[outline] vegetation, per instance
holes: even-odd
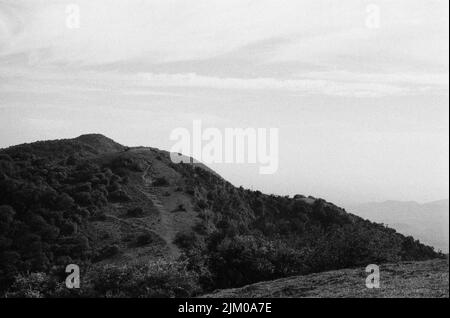
[[[102,215],[102,208],[112,199],[116,198],[115,193],[122,190],[124,179],[110,170],[118,167],[98,164],[94,159],[99,150],[79,141],[62,141],[42,142],[8,148],[1,151],[0,162],[0,290],[14,282],[16,276],[22,273],[35,272],[47,273],[55,267],[66,265],[70,263],[85,264],[95,257],[87,237],[83,230],[89,221]]]
[[[141,217],[145,214],[144,210],[140,207],[136,207],[138,208],[133,208],[128,210],[127,212],[127,216],[132,217]]]
[[[249,285],[239,289],[223,290],[203,296],[217,298],[277,298],[282,297],[305,298],[315,298],[319,297],[330,298],[388,298],[418,298],[449,298],[449,281],[448,260],[433,260],[419,262],[405,262],[393,264],[384,264],[380,266],[380,288],[368,289],[365,283],[367,276],[365,268],[346,269],[286,278]]]
[[[119,266],[107,265],[92,268],[85,274],[80,277],[85,277],[80,283],[80,289],[67,289],[62,283],[55,279],[55,275],[48,275],[43,272],[17,276],[5,296],[10,298],[19,297],[33,298],[54,297],[119,297],[148,298],[189,297],[199,292],[198,280],[196,274],[187,270],[183,263],[168,262],[159,260],[148,264]]]
[[[153,183],[153,186],[160,187],[168,186],[169,184],[168,180],[164,177],[158,177],[158,179],[157,177]]]
[[[320,199],[314,199],[312,204],[300,197],[293,199],[286,197],[268,195],[235,187],[222,179],[200,168],[193,169],[186,165],[174,165],[174,169],[187,176],[187,180],[192,181],[193,199],[201,211],[202,223],[195,228],[196,233],[182,233],[175,241],[193,261],[191,267],[199,271],[199,264],[204,264],[205,268],[200,270],[207,276],[205,281],[214,282],[212,286],[204,285],[205,289],[229,288],[292,275],[305,274],[341,268],[361,266],[373,263],[379,264],[389,262],[420,260],[442,257],[430,247],[424,245],[410,237],[406,237],[387,227],[364,220]]]
[[[178,194],[185,188],[201,221],[190,230],[178,234],[175,242],[186,254],[177,262],[155,262],[123,266],[100,266],[95,263],[114,257],[122,251],[120,246],[113,243],[96,250],[86,228],[90,223],[107,219],[106,209],[117,201],[128,205],[132,200],[128,189],[137,183],[129,176],[145,170],[145,164],[130,151],[106,138],[93,135],[70,140],[53,141],[22,145],[0,150],[0,292],[9,297],[52,297],[67,293],[71,296],[128,297],[170,297],[189,296],[218,288],[238,287],[260,281],[295,275],[378,263],[429,259],[441,256],[432,249],[409,237],[405,237],[380,224],[375,224],[352,215],[324,200],[297,196],[293,198],[268,195],[235,187],[210,171],[186,164],[172,164],[167,153],[159,152],[160,161],[183,177],[183,184],[173,185]],[[73,262],[86,270],[82,291],[71,293],[62,287],[65,266]],[[154,234],[141,234],[132,243],[139,248],[154,242]],[[145,208],[132,206],[124,215],[128,219],[142,216]],[[162,175],[153,185],[164,187],[171,183]],[[177,210],[187,210],[182,203]]]

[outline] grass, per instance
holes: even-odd
[[[282,297],[305,298],[419,298],[449,298],[449,265],[448,260],[435,260],[419,262],[404,262],[396,264],[380,264],[380,289],[368,289],[365,284],[367,274],[364,268],[339,270],[281,279],[253,284],[240,288],[223,290],[204,296],[210,298],[275,298]]]

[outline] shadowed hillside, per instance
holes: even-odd
[[[200,163],[172,164],[168,152],[143,147],[127,148],[101,135],[84,135],[74,139],[38,142],[11,147],[0,151],[0,288],[11,296],[66,296],[67,291],[62,286],[65,265],[73,263],[80,265],[84,289],[76,291],[76,295],[91,296],[174,297],[195,295],[219,288],[237,287],[265,280],[342,268],[401,261],[424,260],[441,256],[431,248],[382,225],[363,220],[324,200],[298,195],[293,198],[270,195],[235,187]],[[34,286],[32,290],[24,294],[23,286]]]

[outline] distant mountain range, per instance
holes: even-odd
[[[374,202],[350,206],[348,207],[347,211],[377,223],[383,223],[392,228],[405,235],[410,235],[424,243],[432,246],[436,249],[448,253],[449,249],[449,200],[447,199],[421,204],[414,201],[396,201]]]

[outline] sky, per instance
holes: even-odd
[[[173,144],[169,137],[172,131],[180,126],[191,130],[193,120],[201,120],[205,127],[226,128],[279,128],[279,168],[275,174],[261,175],[254,164],[213,164],[212,168],[234,184],[275,194],[305,194],[323,198],[341,205],[370,201],[399,200],[424,202],[448,198],[449,127],[448,0],[430,0],[347,1],[323,0],[76,0],[0,0],[0,147],[46,139],[72,138],[85,133],[101,133],[125,145],[144,145],[169,150]]]

